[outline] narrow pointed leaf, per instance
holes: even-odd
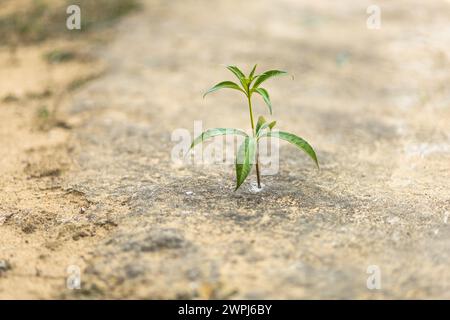
[[[260,84],[272,77],[277,76],[286,75],[287,73],[288,72],[277,70],[269,70],[271,71],[267,71],[257,77],[254,84],[253,88],[257,88]]]
[[[227,69],[231,71],[232,73],[236,75],[236,77],[240,80],[245,78],[245,76],[241,70],[238,67],[234,66],[230,66],[232,65],[228,66],[227,65]]]
[[[266,89],[262,88],[255,88],[254,91],[255,92],[261,95],[269,109],[270,114],[272,115],[272,107],[269,95]]]
[[[253,80],[254,74],[256,70],[257,66],[257,65],[256,63],[252,70],[249,76],[249,79],[252,80]]]
[[[263,137],[275,137],[289,142],[293,144],[310,156],[318,168],[319,168],[319,166],[316,154],[314,150],[310,144],[308,142],[301,138],[293,134],[287,132],[277,131],[271,131],[260,136]]]
[[[225,81],[217,84],[206,92],[203,96],[203,98],[210,93],[214,92],[218,90],[226,88],[238,90],[244,93],[245,93],[237,84],[231,81]]]
[[[258,133],[263,125],[266,123],[266,119],[262,116],[259,116],[258,121],[256,127],[256,133]]]
[[[248,86],[245,75],[243,73],[238,67],[234,66],[227,66],[227,69],[231,71],[239,80],[241,83],[243,87],[243,88],[247,88]]]
[[[267,128],[269,128],[269,130],[272,130],[274,126],[275,128],[276,122],[277,121],[273,121],[269,123],[267,123],[267,122],[262,125],[259,129],[258,131],[257,129],[257,136],[261,136],[262,138],[264,130]]]
[[[191,149],[196,145],[210,138],[215,136],[226,135],[240,135],[245,137],[249,136],[244,132],[240,130],[231,128],[213,128],[215,129],[210,129],[206,131],[201,134],[195,139],[194,140],[191,145],[190,148]]]
[[[246,138],[239,148],[238,153],[236,159],[236,185],[235,192],[239,188],[248,176],[252,168],[254,162],[256,150],[256,146],[255,139],[251,137],[246,137]]]

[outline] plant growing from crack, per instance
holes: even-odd
[[[270,70],[258,75],[255,75],[257,65],[255,65],[247,77],[237,66],[228,66],[227,68],[238,78],[240,85],[231,81],[224,81],[217,84],[207,91],[203,97],[211,93],[224,88],[233,89],[241,92],[245,95],[248,105],[252,135],[250,136],[241,130],[232,128],[216,128],[207,130],[197,137],[191,144],[190,149],[209,138],[222,135],[239,135],[244,137],[245,139],[239,148],[235,163],[236,171],[236,186],[235,191],[239,188],[248,176],[255,163],[258,188],[261,188],[261,179],[259,161],[259,149],[258,147],[260,138],[268,138],[273,137],[288,141],[303,151],[312,158],[317,167],[319,167],[317,157],[314,150],[308,142],[294,134],[282,131],[272,131],[276,124],[276,121],[267,122],[263,116],[259,116],[258,120],[255,126],[252,102],[252,97],[255,92],[263,98],[272,116],[272,106],[269,94],[267,90],[261,87],[262,83],[271,78],[277,76],[286,75],[286,72],[278,70]]]

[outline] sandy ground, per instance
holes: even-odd
[[[28,88],[25,79],[43,75],[39,62],[16,66],[7,62],[7,52],[2,52],[1,95],[19,97],[1,102],[0,197],[0,298],[323,298],[450,298],[450,194],[448,190],[450,178],[450,58],[449,1],[379,1],[383,13],[381,30],[366,29],[368,1],[217,1],[145,1],[140,12],[126,18],[116,28],[114,41],[93,50],[97,60],[52,68],[50,80],[33,81]],[[203,91],[220,80],[233,78],[222,66],[233,63],[248,71],[255,62],[263,69],[276,68],[290,71],[295,79],[281,78],[268,83],[279,127],[305,137],[316,148],[322,170],[316,171],[306,156],[283,143],[279,174],[263,177],[264,189],[258,193],[251,192],[253,177],[238,191],[233,193],[234,169],[227,165],[180,165],[171,160],[172,132],[180,127],[193,131],[194,120],[203,120],[203,127],[249,127],[245,102],[238,94],[221,92],[202,100]],[[29,92],[57,91],[59,86],[104,65],[103,75],[60,99],[57,94],[43,99],[58,99],[60,125],[38,131],[33,117],[41,101]],[[81,290],[71,290],[66,287],[68,266],[78,266],[81,271]],[[378,266],[381,276],[380,290],[367,289],[368,266]],[[257,114],[267,113],[261,101],[254,106]]]

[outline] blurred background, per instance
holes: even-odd
[[[450,194],[450,2],[446,0],[309,1],[293,0],[224,1],[95,0],[0,0],[0,249],[0,298],[43,298],[103,297],[171,298],[449,298]],[[171,162],[172,132],[182,127],[192,131],[194,120],[201,120],[204,129],[215,127],[249,128],[246,102],[238,93],[223,90],[202,100],[202,94],[217,82],[234,79],[224,66],[236,65],[248,73],[257,62],[257,73],[270,69],[287,70],[292,76],[267,81],[278,127],[302,136],[315,147],[322,167],[318,173],[302,153],[282,145],[279,175],[264,177],[265,190],[255,195],[248,186],[233,194],[234,172],[232,167],[181,165]],[[66,288],[67,266],[77,265],[83,278],[80,291]],[[367,288],[367,267],[377,265],[382,272],[382,289]],[[81,7],[81,30],[67,30],[68,5]],[[255,113],[270,118],[262,101],[255,99]]]

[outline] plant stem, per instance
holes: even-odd
[[[251,99],[251,98],[250,94],[248,97],[248,101],[250,116],[252,131],[254,137],[255,135],[255,131],[253,115]]]
[[[256,171],[258,188],[260,189],[261,187],[260,179],[259,162],[259,151],[258,140],[256,139]],[[246,97],[248,97],[248,102],[250,115],[251,125],[252,129],[253,137],[256,138],[256,135],[254,124],[253,113],[251,100],[251,96],[250,94]]]
[[[257,179],[258,189],[261,189],[260,177],[259,164],[259,150],[258,141],[256,141],[257,145],[256,150],[256,169]]]

